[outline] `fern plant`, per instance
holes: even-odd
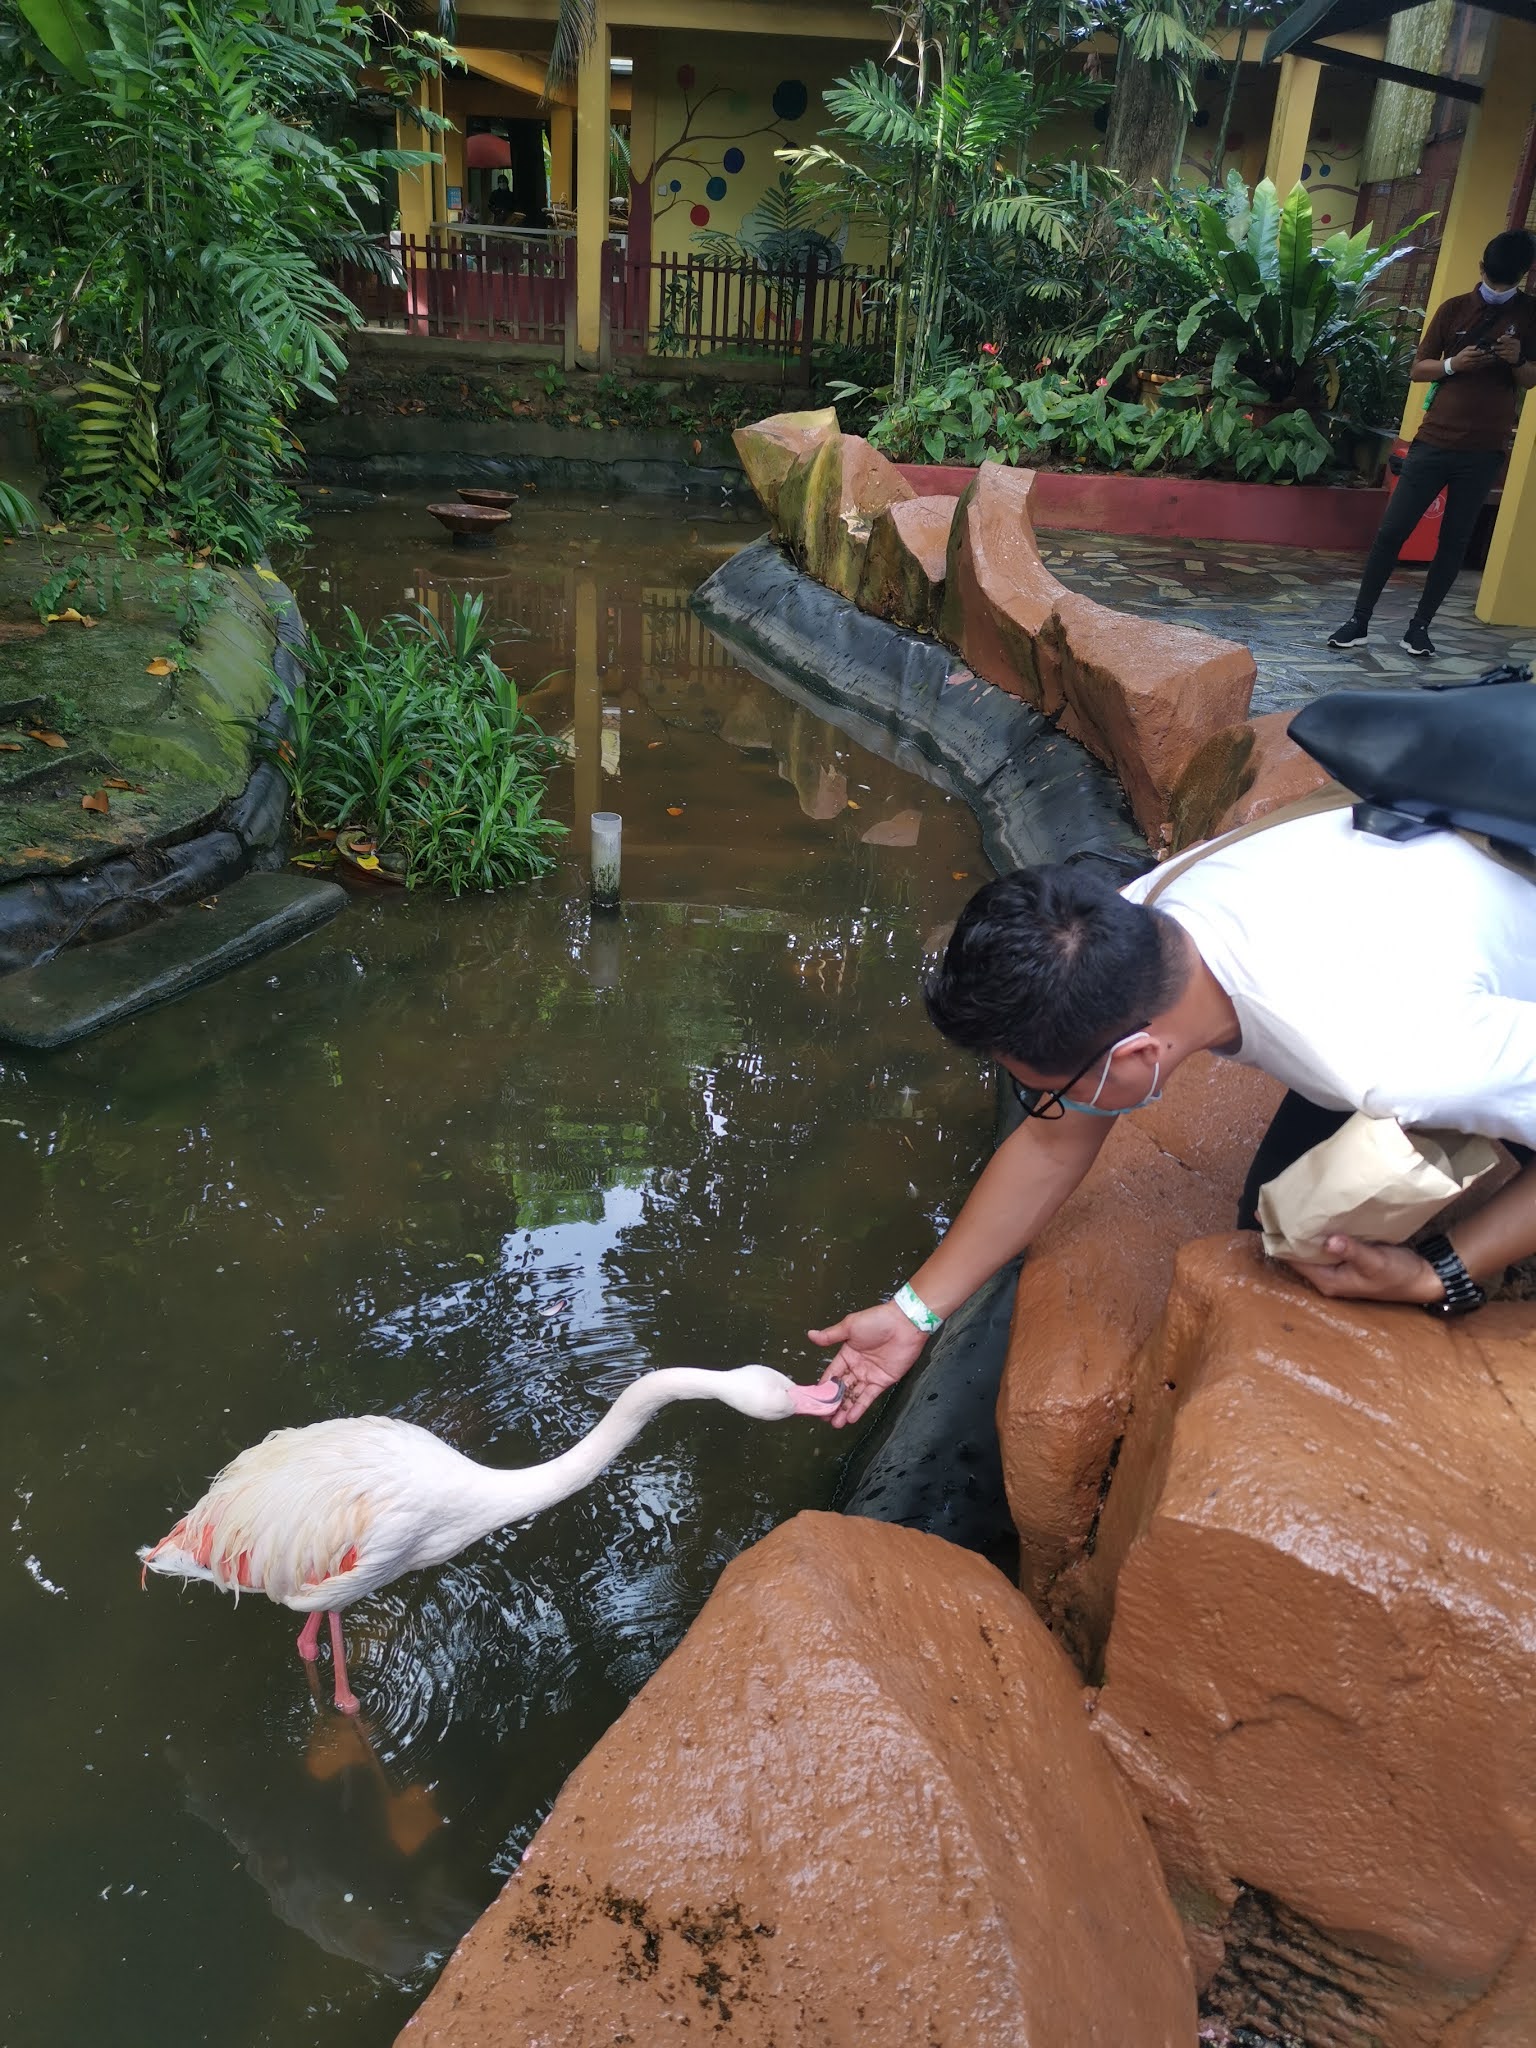
[[[295,506],[285,480],[296,450],[285,421],[300,392],[327,398],[345,361],[340,338],[360,317],[325,272],[340,255],[379,266],[355,205],[387,172],[428,161],[424,151],[364,151],[322,139],[316,120],[354,98],[370,48],[358,8],[332,0],[17,0],[21,27],[0,41],[0,216],[12,231],[0,251],[0,289],[20,345],[80,362],[79,399],[66,425],[65,476],[78,514],[163,523],[224,559],[250,560],[291,529]],[[388,61],[435,62],[433,38],[418,38]]]

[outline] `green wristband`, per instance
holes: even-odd
[[[912,1323],[922,1333],[931,1334],[941,1328],[944,1318],[932,1311],[921,1299],[909,1284],[903,1284],[892,1297],[893,1303]]]

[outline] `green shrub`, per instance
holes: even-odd
[[[558,749],[521,710],[517,686],[492,660],[482,598],[458,596],[442,620],[423,608],[388,618],[371,630],[348,608],[342,646],[332,650],[311,639],[304,651],[304,682],[281,691],[291,722],[287,737],[266,747],[288,781],[297,821],[311,833],[359,828],[373,835],[385,866],[402,868],[409,886],[444,886],[454,893],[511,886],[546,872],[552,863],[551,842],[567,828],[541,815],[546,775]]]
[[[940,383],[919,387],[903,405],[889,407],[870,431],[871,442],[894,460],[972,465],[988,460],[1044,466],[1212,475],[1276,482],[1309,480],[1334,459],[1330,444],[1307,413],[1298,410],[1262,420],[1253,409],[1258,393],[1221,391],[1209,396],[1197,378],[1178,379],[1163,385],[1158,410],[1116,395],[1115,383],[1127,364],[1124,356],[1097,380],[1052,370],[1025,380],[1013,380],[994,354],[984,350],[978,362],[955,365]]]

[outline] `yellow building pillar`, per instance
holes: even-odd
[[[440,160],[431,166],[432,217],[434,221],[444,221],[446,217],[446,165],[442,159],[445,145],[451,138],[442,130],[432,140],[432,145]],[[431,110],[441,119],[445,117],[444,82],[440,70],[428,80]]]
[[[556,103],[550,109],[550,158],[551,178],[550,201],[555,206],[570,208],[574,205],[574,154],[575,116],[572,107]]]
[[[400,170],[397,179],[401,234],[421,242],[425,237],[431,216],[432,200],[430,166],[422,166],[412,170]],[[419,151],[432,146],[433,139],[417,122],[398,112],[396,118],[396,145],[403,150]],[[418,102],[424,107],[429,105],[426,85],[424,81],[418,90]]]
[[[1536,404],[1527,396],[1509,465],[1499,512],[1475,607],[1477,617],[1490,625],[1506,627],[1536,627]]]
[[[1471,287],[1485,242],[1505,228],[1522,150],[1536,101],[1536,24],[1500,17],[1493,24],[1483,99],[1473,110],[1459,164],[1429,304]],[[1536,627],[1536,402],[1527,394],[1501,497],[1500,508],[1476,603],[1477,616],[1490,625]]]
[[[1281,60],[1280,74],[1266,157],[1265,174],[1275,185],[1282,199],[1300,182],[1307,153],[1322,65],[1317,61],[1286,54]]]
[[[603,251],[609,223],[610,33],[606,0],[594,0],[595,33],[578,71],[576,120],[577,248],[577,355],[587,368],[597,366],[600,346],[600,309]]]

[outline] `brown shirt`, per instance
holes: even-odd
[[[1509,366],[1495,359],[1488,365],[1441,380],[1416,435],[1427,444],[1445,449],[1503,451],[1509,446],[1517,418],[1520,392]],[[1452,357],[1474,337],[1490,343],[1508,332],[1520,339],[1522,363],[1536,359],[1536,300],[1522,291],[1501,307],[1489,306],[1477,290],[1443,302],[1429,318],[1420,347],[1420,357]]]

